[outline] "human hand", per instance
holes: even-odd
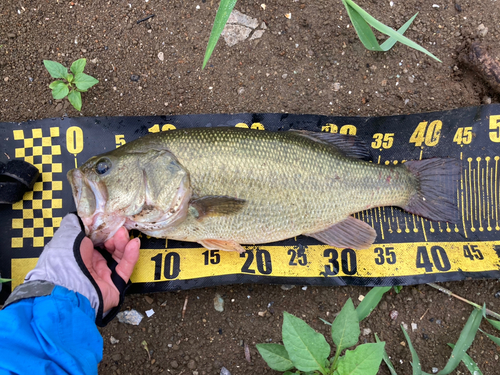
[[[110,239],[105,244],[105,249],[102,254],[94,248],[90,239],[86,237],[78,217],[74,214],[68,214],[63,219],[59,228],[52,239],[45,247],[35,268],[26,275],[25,282],[36,281],[46,281],[55,285],[59,285],[86,296],[96,313],[96,325],[105,326],[115,315],[119,309],[110,310],[122,302],[126,287],[139,256],[140,239],[129,240],[127,229],[122,228]],[[106,259],[108,252],[113,260]]]
[[[119,304],[120,293],[111,279],[111,270],[108,266],[106,259],[94,247],[91,240],[86,236],[82,241],[80,247],[80,252],[84,263],[93,278],[97,284],[101,292],[103,300],[103,311],[106,312]],[[116,270],[117,274],[127,283],[129,280],[139,256],[140,241],[138,237],[130,240],[126,227],[122,227],[117,231],[115,235],[104,244],[105,248],[112,256],[117,263]]]

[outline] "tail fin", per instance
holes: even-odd
[[[403,163],[417,179],[418,183],[417,192],[403,209],[410,212],[434,221],[444,221],[454,223],[458,222],[459,218],[459,213],[456,201],[456,197],[458,182],[461,176],[461,166],[459,161],[455,159],[432,158],[423,160],[410,161]]]

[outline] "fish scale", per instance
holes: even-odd
[[[258,243],[275,241],[305,233],[310,233],[322,230],[351,214],[375,205],[386,204],[402,205],[409,199],[411,189],[404,188],[404,184],[411,180],[405,169],[380,166],[357,159],[347,158],[334,147],[307,139],[292,132],[267,132],[255,130],[222,129],[195,129],[183,132],[167,132],[149,136],[173,153],[190,174],[193,193],[198,196],[233,196],[247,201],[245,208],[237,214],[224,217],[212,217],[199,221],[190,215],[179,227],[168,229],[163,235],[173,239],[195,241],[200,237],[221,239],[231,238],[240,243]],[[386,179],[393,169],[401,170],[401,180],[384,187],[380,181]]]
[[[461,167],[452,159],[433,159],[408,162],[402,165],[384,166],[363,160],[368,154],[365,146],[352,137],[337,134],[300,131],[274,132],[236,128],[197,128],[173,130],[148,135],[107,153],[92,158],[79,168],[68,173],[79,215],[94,242],[101,242],[108,238],[123,224],[129,229],[136,228],[150,236],[197,242],[208,248],[243,251],[241,244],[255,244],[273,242],[303,234],[308,235],[332,246],[367,248],[374,242],[377,233],[371,226],[349,215],[372,207],[393,205],[434,220],[452,221],[459,215],[453,200]],[[103,233],[98,233],[106,223],[114,227]]]

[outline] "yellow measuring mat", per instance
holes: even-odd
[[[365,251],[327,246],[310,237],[301,236],[277,243],[249,246],[244,254],[205,249],[197,244],[152,238],[133,232],[142,242],[140,259],[132,276],[132,292],[141,293],[182,289],[234,283],[277,283],[315,285],[363,285],[367,286],[398,285],[477,278],[500,278],[500,104],[430,113],[370,118],[280,114],[197,115],[142,117],[72,118],[38,120],[25,123],[0,123],[1,148],[0,163],[19,158],[39,168],[40,176],[32,191],[25,193],[23,200],[11,205],[0,205],[0,219],[2,239],[0,246],[0,277],[13,279],[10,288],[4,287],[0,295],[1,302],[33,267],[45,244],[50,240],[65,214],[75,210],[70,186],[66,179],[67,171],[81,164],[91,157],[113,149],[149,133],[191,127],[236,126],[258,130],[283,131],[295,129],[356,135],[370,147],[373,162],[394,165],[407,161],[437,157],[454,157],[462,163],[462,173],[456,193],[456,202],[461,218],[456,224],[436,223],[392,207],[370,209],[353,215],[372,226],[378,232],[375,244]]]

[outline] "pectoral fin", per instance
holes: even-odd
[[[190,201],[190,213],[198,220],[203,220],[203,218],[213,216],[222,216],[235,214],[241,211],[246,204],[246,200],[225,196],[206,196]]]
[[[198,242],[204,247],[209,250],[236,251],[241,254],[241,253],[245,252],[245,250],[241,245],[234,241],[230,240],[222,240],[210,239],[206,239]]]
[[[305,234],[331,246],[356,249],[367,249],[372,245],[376,238],[376,231],[368,224],[351,216],[350,215],[347,219],[335,224],[324,230],[319,232]]]

